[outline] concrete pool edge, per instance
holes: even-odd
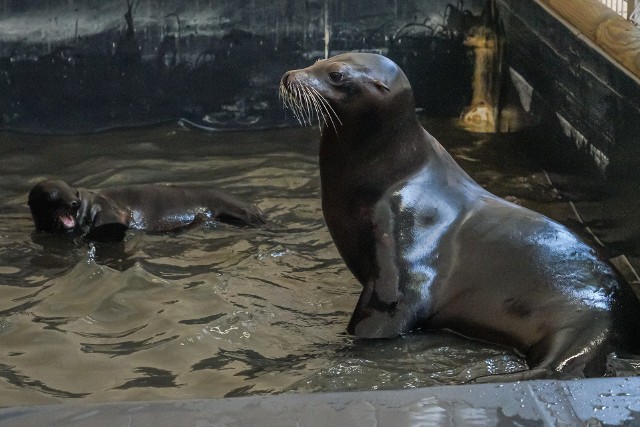
[[[482,384],[434,387],[391,391],[379,391],[268,395],[233,398],[47,405],[6,408],[0,409],[0,424],[16,426],[50,425],[135,426],[203,425],[320,426],[348,425],[352,426],[433,424],[438,425],[463,425],[474,423],[485,425],[509,424],[572,425],[628,425],[640,423],[640,377],[616,377],[565,381],[542,380],[513,383]]]

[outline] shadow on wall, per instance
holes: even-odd
[[[52,0],[45,4],[4,0],[0,9],[0,128],[38,132],[85,132],[113,127],[139,125],[183,118],[184,123],[209,129],[251,129],[290,125],[293,119],[285,114],[277,97],[280,76],[287,70],[306,66],[324,55],[325,36],[324,21],[328,15],[330,55],[352,50],[373,51],[388,55],[404,69],[415,89],[418,106],[433,115],[457,116],[469,101],[473,54],[463,44],[464,33],[481,11],[484,0],[450,3],[446,1],[324,0],[263,0],[218,2],[201,0],[193,2],[174,0]]]

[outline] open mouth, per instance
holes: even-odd
[[[74,216],[68,213],[63,212],[59,214],[58,218],[61,225],[67,230],[72,229],[75,227],[76,223]]]

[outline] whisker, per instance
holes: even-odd
[[[304,125],[306,126],[307,124],[308,117],[308,113],[305,108],[305,104],[303,92],[302,88],[300,86],[296,86],[295,88],[296,94],[296,100],[299,102],[297,103],[299,110],[300,114],[303,120]],[[310,121],[308,124],[311,125]]]
[[[279,86],[279,97],[282,101],[284,107],[291,110],[294,116],[301,126],[313,125],[314,119],[316,119],[321,132],[330,125],[337,132],[337,127],[336,122],[342,126],[342,122],[336,112],[325,97],[319,91],[313,87],[297,84],[293,85],[286,83]]]
[[[295,118],[299,121],[294,107],[291,98],[291,96],[288,90],[284,84],[281,84],[279,88],[279,97],[282,101],[283,105],[285,109],[290,109],[292,112]]]
[[[290,108],[293,112],[297,120],[300,124],[301,126],[305,126],[305,123],[299,107],[298,101],[296,97],[295,89],[294,87],[294,92],[288,92],[289,96],[288,98],[289,102],[289,106]]]
[[[318,125],[322,132],[323,122],[326,126],[326,119],[323,111],[320,107],[319,102],[315,93],[312,88],[305,88],[308,94],[316,115],[318,121]]]
[[[298,90],[298,96],[299,96],[302,113],[305,119],[305,123],[310,125],[311,123],[309,119],[309,114],[307,102],[303,88],[299,87]]]
[[[307,117],[310,126],[313,122],[314,110],[313,99],[307,87],[303,86],[301,88],[302,95],[304,100],[305,110]]]
[[[304,122],[298,105],[298,101],[297,96],[298,98],[297,87],[292,87],[294,88],[290,88],[291,92],[291,97],[289,98],[291,102],[291,107],[295,112],[299,122],[300,122],[302,126],[304,126]]]
[[[315,88],[311,88],[315,93],[321,105],[329,119],[335,131],[337,130],[335,123],[333,119],[335,116],[335,118],[341,126],[342,123],[339,117],[335,111],[331,106],[324,96],[321,95]],[[326,117],[325,120],[326,123]]]

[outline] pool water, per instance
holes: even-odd
[[[526,366],[517,354],[504,348],[468,340],[448,333],[418,333],[393,340],[359,341],[344,332],[361,289],[338,255],[322,217],[317,156],[319,133],[317,128],[295,128],[256,132],[205,133],[170,124],[146,129],[111,131],[92,135],[54,136],[0,133],[0,394],[4,406],[82,401],[93,402],[160,399],[213,398],[269,393],[392,389],[463,383],[483,375],[521,370]],[[270,223],[261,228],[239,228],[211,222],[179,234],[150,234],[131,230],[122,244],[89,244],[81,239],[35,233],[26,202],[30,187],[47,178],[63,179],[80,187],[96,188],[137,183],[184,183],[218,187],[258,205],[267,215]],[[443,119],[424,119],[427,126],[478,182],[497,194],[571,224],[572,211],[543,171],[524,158],[518,138],[468,134]]]

